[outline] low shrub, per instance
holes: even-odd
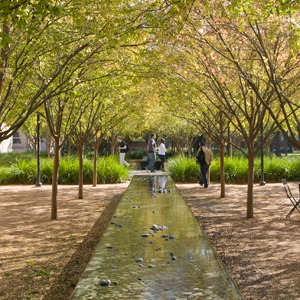
[[[0,184],[34,184],[37,179],[37,168],[36,159],[30,159],[32,160],[20,159],[15,163],[10,165],[10,167],[6,166],[0,168]],[[117,157],[99,157],[97,167],[97,179],[98,183],[117,183],[124,182],[128,177],[129,173],[129,169],[120,164]],[[60,184],[78,184],[79,176],[79,160],[75,155],[70,157],[62,157],[60,163],[58,182]],[[45,184],[52,184],[53,164],[53,160],[44,158],[41,161],[41,181]],[[84,184],[92,184],[93,170],[93,162],[85,157],[83,162]]]
[[[264,158],[264,177],[267,182],[280,182],[282,178],[286,178],[287,180],[294,181],[300,180],[300,158],[296,157],[277,157],[273,156]],[[195,158],[188,158],[184,156],[177,156],[177,157],[170,159],[168,164],[170,173],[175,181],[190,182],[197,182],[201,176],[199,169],[199,165],[195,163]],[[225,175],[225,179],[226,183],[247,183],[248,173],[248,159],[242,156],[243,157],[226,157],[224,161]],[[217,182],[220,181],[220,159],[215,157],[210,168],[210,175],[211,181]],[[259,157],[256,157],[254,164],[254,182],[260,182],[260,174],[261,166]]]

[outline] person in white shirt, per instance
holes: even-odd
[[[161,165],[163,172],[164,170],[164,166],[166,154],[165,141],[165,140],[166,139],[162,138],[159,143],[158,148],[158,157],[160,158],[161,162],[161,164],[156,168],[159,169]]]

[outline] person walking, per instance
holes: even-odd
[[[156,144],[155,140],[156,136],[154,133],[152,133],[148,140],[147,150],[149,158],[150,158],[150,163],[144,168],[148,171],[155,172],[154,167],[154,165],[156,161]]]
[[[204,142],[201,142],[200,145],[196,158],[197,163],[199,163],[202,177],[200,181],[198,182],[202,187],[203,183],[205,188],[207,188],[208,187],[207,174],[209,168],[211,164],[213,159],[213,155],[212,151],[208,148],[206,147]]]
[[[126,152],[128,151],[128,145],[122,140],[121,136],[117,136],[117,140],[119,143],[119,147],[118,145],[119,152],[120,162],[121,164],[125,164],[128,168],[130,166],[129,163],[126,162],[125,159]]]
[[[158,156],[161,161],[160,165],[156,168],[159,169],[160,167],[161,165],[162,171],[164,171],[164,167],[166,154],[165,141],[165,140],[166,139],[162,138],[159,143],[158,148]]]

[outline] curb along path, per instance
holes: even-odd
[[[105,232],[73,293],[71,300],[100,299],[140,299],[163,300],[204,299],[231,300],[243,298],[217,255],[175,185],[170,176],[134,176]]]

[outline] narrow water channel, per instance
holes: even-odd
[[[170,176],[134,176],[104,234],[80,281],[74,291],[71,300],[100,299],[134,299],[157,300],[209,299],[228,300],[243,299],[240,293],[204,234],[201,228],[179,192]],[[110,286],[101,286],[110,282]]]

